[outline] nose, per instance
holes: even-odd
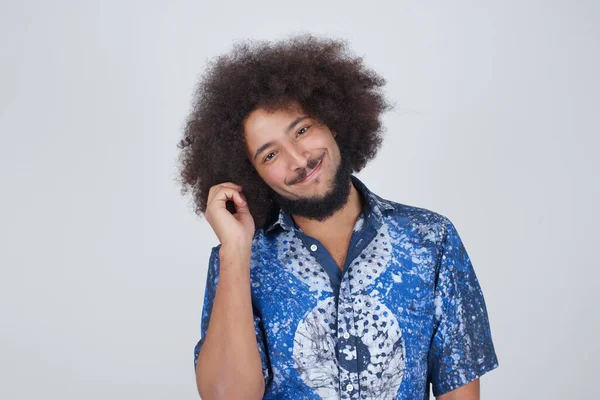
[[[303,169],[307,167],[307,163],[310,157],[310,153],[306,151],[302,148],[294,144],[290,144],[286,149],[288,164],[290,170],[295,171],[299,169]]]

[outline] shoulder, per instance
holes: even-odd
[[[385,210],[383,214],[386,222],[404,230],[413,231],[423,236],[429,236],[430,239],[437,241],[444,238],[448,232],[454,229],[452,222],[446,215],[428,208],[403,203],[383,198],[377,195],[373,195],[379,203],[381,209]]]

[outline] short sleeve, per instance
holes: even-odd
[[[499,366],[493,343],[486,306],[482,291],[469,257],[454,225],[444,217],[446,227],[438,258],[434,301],[435,307],[435,326],[428,357],[429,376],[434,396],[439,396],[466,384]]]
[[[196,370],[198,356],[205,339],[206,333],[208,329],[211,314],[219,277],[219,246],[212,248],[208,269],[205,292],[201,320],[201,329],[200,339],[195,346],[194,351],[194,370]],[[267,355],[264,335],[261,318],[254,312],[254,326],[257,342],[261,362],[266,386],[271,376],[268,357]]]

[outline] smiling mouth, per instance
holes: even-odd
[[[297,183],[304,183],[304,182],[312,177],[314,173],[316,173],[318,169],[319,169],[321,165],[323,160],[321,158],[321,160],[309,174],[304,178],[300,181]]]

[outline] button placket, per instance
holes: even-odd
[[[339,342],[338,362],[342,365],[347,364],[343,371],[345,372],[340,375],[340,380],[343,399],[359,399],[359,375],[356,371],[358,367],[357,339],[353,334],[356,330],[354,326],[354,313],[352,297],[349,285],[348,275],[342,279],[340,287],[338,302],[338,332],[340,343]],[[348,354],[347,350],[344,354],[340,351],[344,349],[351,349],[350,359],[344,359]]]

